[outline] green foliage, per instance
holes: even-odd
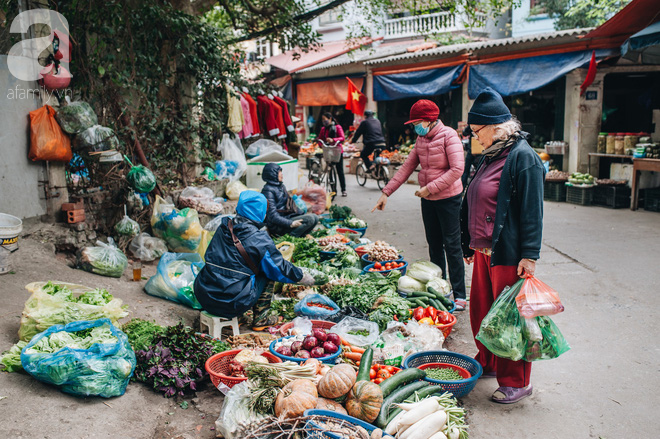
[[[632,0],[541,0],[538,5],[531,11],[531,15],[546,13],[552,18],[556,20],[554,24],[556,30],[595,27],[600,25],[610,18],[628,4]]]

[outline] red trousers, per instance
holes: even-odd
[[[519,278],[516,272],[518,266],[490,266],[491,258],[480,252],[475,252],[474,264],[470,294],[470,304],[469,308],[472,331],[475,337],[478,332],[482,321],[489,311],[495,300],[506,286],[512,286]],[[490,352],[483,344],[475,339],[479,352],[475,358],[482,366],[485,372],[496,372],[499,385],[509,387],[525,387],[530,384],[531,368],[531,363],[522,360],[514,361],[497,357]]]

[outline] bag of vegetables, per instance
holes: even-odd
[[[138,223],[127,215],[125,215],[114,227],[116,233],[121,236],[133,237],[140,233],[140,227]]]
[[[333,316],[340,310],[339,306],[326,296],[321,294],[309,294],[294,306],[294,310],[297,315],[308,317],[312,319],[324,320],[325,318]]]
[[[151,222],[154,235],[165,240],[170,251],[177,252],[192,253],[196,251],[200,244],[202,236],[202,228],[199,220],[197,211],[187,208],[180,210],[176,209],[174,205],[166,203],[161,197],[157,196],[154,206]]]
[[[81,269],[93,273],[105,276],[120,278],[128,265],[128,260],[121,250],[117,248],[112,238],[108,238],[108,243],[106,244],[100,241],[96,242],[97,246],[93,247],[87,247],[83,248],[79,256],[79,265]]]
[[[69,104],[65,106],[61,106],[56,115],[56,120],[64,131],[69,134],[77,134],[99,123],[94,111],[88,103],[82,101],[78,101]]]
[[[203,261],[200,255],[196,253],[165,253],[160,260],[157,269],[157,274],[149,279],[145,287],[145,291],[150,295],[166,299],[189,306],[194,309],[202,309],[194,294],[193,288],[193,284],[197,275],[204,265]]]
[[[55,325],[32,339],[21,353],[21,362],[26,372],[41,381],[57,386],[64,392],[81,396],[100,396],[106,398],[123,395],[136,366],[136,358],[125,334],[111,324],[108,318],[94,321],[73,322],[66,325]]]

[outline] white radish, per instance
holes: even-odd
[[[405,431],[398,439],[427,439],[435,433],[442,430],[446,423],[447,417],[445,411],[441,409],[428,415],[416,423],[410,428]]]
[[[460,432],[458,428],[454,427],[448,430],[448,438],[451,439],[459,439],[460,436]]]
[[[400,423],[404,425],[409,425],[414,424],[422,419],[427,416],[439,410],[440,408],[437,400],[432,398],[424,400],[413,409],[407,411],[406,415],[400,419]]]
[[[395,406],[400,408],[406,411],[414,410],[426,401],[434,399],[434,400],[439,401],[440,398],[437,396],[435,396],[430,398],[426,399],[413,403],[405,403],[395,404]]]
[[[390,435],[394,435],[398,430],[399,422],[400,418],[406,414],[406,410],[403,410],[393,418],[387,426],[384,432]]]
[[[448,439],[446,435],[441,431],[440,431],[438,432],[437,432],[428,438],[429,439]]]

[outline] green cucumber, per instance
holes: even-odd
[[[441,311],[448,311],[446,308],[439,300],[435,299],[430,299],[430,302],[431,304],[436,310]]]
[[[417,392],[417,397],[419,401],[420,401],[436,394],[440,394],[446,393],[446,390],[439,386],[433,385],[430,386],[425,388]],[[415,396],[414,393],[411,397]]]
[[[379,385],[383,393],[383,397],[387,397],[391,393],[397,389],[409,383],[425,378],[426,371],[415,368],[408,368],[410,369],[405,369],[386,379]]]
[[[432,287],[427,287],[429,291],[430,292],[434,294],[436,298],[437,299],[442,303],[447,310],[451,309],[453,307],[453,303],[441,293],[436,290]]]
[[[409,384],[396,390],[384,399],[378,416],[375,421],[375,425],[380,428],[385,428],[387,425],[387,420],[390,414],[390,409],[393,404],[402,402],[415,392],[431,385],[427,381],[421,380]],[[394,377],[386,379],[383,383],[406,371],[412,369],[407,369],[398,373]]]
[[[435,294],[428,292],[414,291],[407,296],[410,297],[417,298],[422,297],[435,298]]]
[[[363,380],[368,381],[370,380],[369,376],[372,363],[373,355],[373,349],[369,346],[362,355],[358,372],[356,379],[356,381],[361,381]]]
[[[420,299],[415,299],[414,301],[417,307],[418,306],[425,307],[429,305]]]

